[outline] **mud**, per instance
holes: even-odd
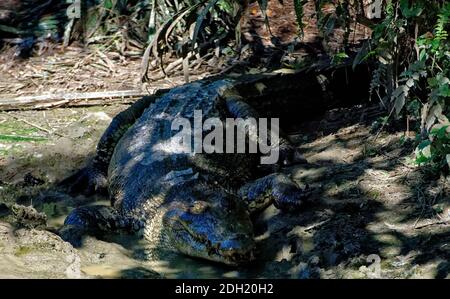
[[[433,175],[413,164],[413,140],[403,132],[380,134],[376,140],[372,125],[374,120],[359,123],[360,118],[350,116],[348,122],[334,123],[333,119],[343,119],[339,115],[348,111],[330,112],[316,123],[307,124],[291,137],[298,145],[310,164],[285,169],[300,185],[308,184],[315,189],[310,201],[303,211],[295,214],[283,214],[272,206],[256,218],[257,261],[242,268],[231,268],[170,253],[162,253],[156,257],[149,255],[143,240],[128,235],[90,236],[85,239],[81,248],[75,248],[63,241],[53,232],[62,225],[65,216],[75,207],[87,204],[108,204],[108,198],[72,197],[54,188],[54,184],[84,165],[93,153],[96,143],[112,117],[126,106],[110,106],[93,108],[56,109],[49,111],[14,112],[15,118],[5,113],[0,114],[0,239],[0,277],[59,278],[125,277],[140,278],[202,278],[225,277],[312,278],[449,278],[450,236],[449,225],[449,182]],[[28,228],[10,211],[13,204],[33,207],[47,216],[45,227]]]

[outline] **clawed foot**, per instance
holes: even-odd
[[[303,189],[293,182],[289,181],[290,182],[281,182],[273,187],[274,204],[276,208],[286,212],[293,212],[297,211],[301,209],[305,203],[306,199],[312,194],[312,189],[308,185]]]
[[[71,244],[73,247],[78,248],[82,246],[82,240],[86,233],[86,230],[81,227],[80,227],[73,225],[64,225],[57,233],[63,240]]]
[[[293,180],[286,175],[281,173],[274,173],[242,186],[238,194],[247,202],[249,210],[252,213],[260,211],[272,203],[276,206],[275,207],[284,211],[291,212],[297,211],[302,208],[308,197],[312,194],[312,190],[307,186],[303,189],[298,186]]]
[[[107,187],[107,180],[104,174],[92,166],[87,167],[82,169],[73,175],[65,179],[58,184],[60,187],[68,189],[68,193],[73,194],[81,193],[88,196],[97,193],[106,193]]]

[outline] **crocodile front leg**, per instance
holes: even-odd
[[[88,165],[71,176],[61,181],[58,185],[68,189],[69,193],[82,193],[86,195],[90,195],[97,192],[100,193],[106,192],[107,184],[107,172],[110,161],[116,145],[125,133],[151,104],[154,102],[168,90],[159,90],[154,95],[146,96],[139,100],[127,109],[115,116],[101,138],[97,146],[96,153],[94,157]]]
[[[252,108],[249,104],[245,102],[245,99],[241,97],[232,91],[230,91],[224,95],[226,107],[230,115],[235,118],[243,118],[241,119],[254,118],[258,120],[259,116],[256,110]],[[280,131],[279,134],[279,155],[278,164],[284,166],[288,166],[307,162],[306,160],[296,147],[292,145],[290,141],[286,138],[284,133]],[[272,133],[268,132],[268,137],[270,137]]]
[[[279,209],[289,212],[297,211],[302,207],[305,200],[309,197],[311,193],[308,187],[302,189],[286,175],[279,173],[274,173],[244,185],[239,189],[238,194],[247,204],[250,213],[256,213],[266,208],[272,203]]]
[[[82,244],[82,240],[83,236],[100,232],[119,232],[134,233],[142,229],[143,223],[135,218],[125,217],[112,207],[98,205],[96,206],[87,206],[78,208],[72,211],[66,219],[63,227],[58,231],[61,238],[76,247],[80,247]]]

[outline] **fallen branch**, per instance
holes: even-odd
[[[307,232],[314,229],[319,227],[329,222],[330,220],[331,219],[326,219],[328,220],[325,220],[315,224],[313,224],[307,227],[302,231]]]
[[[45,109],[59,107],[87,106],[106,105],[121,103],[128,104],[139,98],[149,94],[146,92],[135,90],[126,90],[124,91],[90,92],[80,93],[60,93],[48,95],[32,96],[24,96],[13,98],[0,99],[0,111],[29,110]],[[153,93],[155,90],[151,90]]]
[[[428,222],[418,225],[416,224],[414,227],[414,229],[421,229],[429,226],[438,225],[445,225],[449,224],[449,221],[447,220],[433,220],[435,221]]]

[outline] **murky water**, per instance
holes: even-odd
[[[301,146],[311,164],[289,169],[293,177],[301,183],[306,182],[317,191],[313,198],[316,202],[300,213],[293,215],[282,214],[271,205],[261,216],[261,224],[256,229],[258,246],[257,261],[244,267],[237,268],[175,254],[162,252],[156,257],[148,257],[146,240],[127,235],[108,235],[85,238],[82,247],[74,249],[50,232],[23,231],[21,236],[12,236],[15,229],[13,219],[5,219],[0,208],[0,273],[0,277],[61,278],[95,277],[110,278],[124,277],[137,278],[207,278],[232,277],[305,278],[313,277],[332,278],[366,278],[367,258],[371,254],[381,255],[382,277],[406,278],[413,277],[448,277],[449,265],[448,261],[450,233],[447,225],[428,225],[419,230],[413,227],[434,219],[418,219],[423,207],[417,207],[415,191],[418,183],[421,188],[432,190],[430,194],[439,194],[419,176],[406,167],[401,157],[386,160],[386,156],[370,154],[383,150],[393,158],[399,155],[395,146],[386,148],[386,144],[399,145],[398,136],[391,136],[389,140],[378,139],[378,144],[367,144],[366,139],[368,132],[364,127],[349,127],[341,130],[339,134],[323,137]],[[0,203],[30,205],[48,214],[48,227],[55,230],[61,227],[66,217],[73,207],[96,204],[109,205],[109,201],[104,198],[73,198],[63,193],[51,191],[52,183],[82,167],[87,152],[95,146],[95,140],[105,129],[95,125],[96,131],[74,141],[57,139],[47,144],[29,144],[18,154],[3,160],[0,175]],[[22,186],[23,178],[29,172],[49,183],[42,186]],[[59,113],[58,120],[68,111],[54,110]],[[438,203],[449,206],[445,196]],[[77,123],[74,128],[82,126]]]
[[[178,253],[163,251],[158,251],[157,256],[153,255],[149,255],[148,245],[146,240],[137,236],[121,234],[108,234],[100,236],[90,236],[78,250],[81,257],[81,271],[89,276],[109,278],[129,277],[138,278],[154,277],[156,272],[166,278],[216,278],[220,277],[229,278],[238,278],[251,277],[252,267],[241,268],[231,267],[217,263],[188,257]],[[54,209],[55,213],[48,218],[48,226],[57,228],[62,226],[65,218],[72,209],[61,208],[66,203],[55,203]],[[109,205],[109,201],[105,200],[91,202],[89,205]],[[100,258],[93,258],[96,256]],[[255,269],[259,267],[254,266]]]

